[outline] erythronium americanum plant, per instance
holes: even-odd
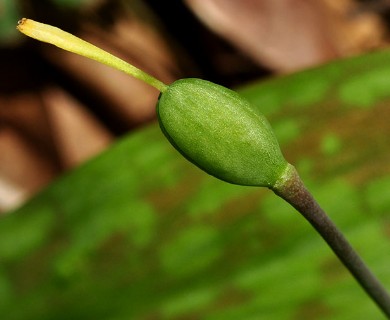
[[[139,69],[83,40],[57,28],[28,19],[21,19],[18,24],[17,29],[26,35],[41,41],[50,43],[68,51],[76,53],[118,69],[153,86],[161,92],[157,105],[157,115],[162,132],[174,147],[188,160],[209,174],[227,182],[240,185],[266,187],[289,203],[307,219],[328,244],[342,262],[386,316],[390,318],[390,297],[385,289],[354,250],[343,235],[320,207],[304,185],[295,168],[284,159],[275,136],[266,118],[237,93],[219,85],[200,79],[181,79],[169,85],[165,84]]]

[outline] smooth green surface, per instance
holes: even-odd
[[[250,186],[272,187],[287,167],[287,163],[282,154],[274,133],[267,120],[259,110],[252,108],[249,102],[234,91],[211,82],[199,79],[190,78],[179,80],[168,86],[168,89],[161,94],[157,106],[157,114],[162,131],[175,148],[187,159],[208,173],[224,181],[235,184]]]
[[[156,124],[129,135],[105,153],[63,177],[22,208],[0,219],[0,313],[10,319],[275,319],[385,319],[310,226],[295,211],[269,190],[228,184],[207,175],[187,161],[167,142]],[[390,155],[389,151],[390,119],[390,78],[382,75],[390,72],[390,55],[389,51],[338,62],[302,73],[245,87],[239,91],[267,116],[281,140],[281,147],[288,161],[296,165],[308,187],[385,286],[390,289]],[[349,91],[356,87],[356,96],[371,97],[360,103]]]

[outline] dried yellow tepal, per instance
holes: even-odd
[[[146,82],[162,92],[168,87],[160,81],[141,70],[113,55],[73,35],[58,28],[29,19],[23,18],[18,22],[17,29],[24,34],[40,41],[52,44],[60,48],[86,57],[102,63],[122,71],[139,79]]]

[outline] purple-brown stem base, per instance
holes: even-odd
[[[336,226],[322,209],[304,185],[295,168],[289,164],[285,172],[272,189],[277,195],[289,203],[306,218],[306,219],[318,232],[346,267],[369,295],[381,309],[390,320],[390,297],[386,290],[379,281],[372,273]]]

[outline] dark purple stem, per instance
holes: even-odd
[[[295,168],[290,164],[283,176],[275,185],[272,189],[275,193],[289,203],[304,216],[323,238],[345,266],[389,319],[390,319],[390,297],[386,290],[369,269],[336,226],[322,209],[304,185]]]

